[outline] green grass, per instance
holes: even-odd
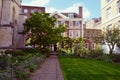
[[[69,57],[63,56],[59,56],[59,59],[63,74],[64,78],[64,80],[120,80],[120,64],[111,63],[100,61],[88,59],[84,59]]]

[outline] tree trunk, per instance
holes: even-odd
[[[112,54],[113,54],[114,46],[116,45],[108,45],[110,50],[109,53]]]

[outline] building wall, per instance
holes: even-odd
[[[58,21],[58,25],[60,25],[62,21],[65,21],[65,25],[68,26],[67,31],[64,33],[64,37],[77,38],[79,37],[82,36],[82,20],[80,19],[79,20],[72,20],[73,19],[65,20],[65,19],[59,20],[59,19],[57,21]],[[76,23],[76,21],[78,21],[81,22],[81,24],[79,26],[76,26],[75,22]],[[69,26],[69,23],[72,22],[73,24],[72,26]],[[72,33],[72,36],[70,36],[70,32]],[[75,35],[78,33],[78,36]],[[78,32],[79,32],[79,33]]]
[[[86,40],[86,48],[88,45],[88,49],[93,49],[95,44],[94,45],[94,41],[93,37],[95,37],[96,35],[96,37],[100,35],[101,35],[101,18],[94,18],[90,20],[85,22],[86,23],[82,25],[84,25],[84,37]]]
[[[38,13],[40,9],[40,13],[45,13],[45,7],[41,7],[33,6],[28,6],[22,5],[22,12],[25,13],[25,14],[29,19],[31,11],[34,10],[32,11],[37,12],[38,10]],[[25,12],[25,10],[26,10],[26,11]]]
[[[102,22],[101,26],[102,24],[102,29],[107,28],[108,28],[109,25],[114,26],[114,25],[118,25],[118,23],[120,19],[120,14],[118,8],[118,4],[116,3],[120,0],[110,0],[108,3],[107,0],[101,0],[101,12]],[[108,17],[108,11],[109,7],[111,10],[109,10],[109,14],[110,13]]]
[[[18,29],[19,25],[20,15],[21,0],[1,0],[3,1],[1,10],[1,14],[0,21],[1,19],[0,32],[0,46],[1,50],[3,48],[11,48],[16,47],[17,49],[18,45],[17,47],[17,42],[22,39],[24,38],[22,38],[18,40],[17,40],[19,33],[18,35],[19,27]],[[24,45],[23,43],[18,46]],[[23,27],[22,25],[21,27]]]

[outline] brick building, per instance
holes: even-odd
[[[24,19],[24,14],[21,13],[21,1],[23,0],[0,0],[0,49],[4,49],[19,48],[23,48],[25,47],[24,42],[24,36],[23,32],[24,28],[22,24],[23,24],[25,17]]]
[[[45,7],[32,6],[28,6],[22,5],[22,11],[27,17],[28,19],[30,17],[30,13],[38,12],[41,13],[45,13]]]
[[[94,38],[92,37],[97,37],[98,36],[102,33],[101,28],[101,18],[94,18],[90,20],[85,22],[86,23],[82,25],[84,25],[84,37],[87,41],[86,40],[87,44],[86,42],[86,48],[90,49],[94,48]]]
[[[56,26],[57,26],[61,24],[65,26],[66,24],[68,26],[67,31],[61,34],[65,37],[74,38],[82,37],[83,35],[83,25],[82,27],[83,20],[82,11],[82,7],[79,7],[79,14],[72,12],[69,13],[65,12],[67,13],[63,13],[55,12],[50,14],[50,16],[53,16],[57,18]]]

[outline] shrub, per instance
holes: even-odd
[[[25,71],[20,69],[16,69],[15,72],[16,79],[17,78],[20,80],[28,80],[28,75]]]
[[[45,48],[40,51],[48,57],[50,56],[51,50],[52,49],[46,48]]]
[[[113,61],[110,59],[110,55],[108,54],[103,54],[101,58],[102,61],[111,62]]]
[[[15,51],[11,50],[7,50],[6,49],[5,54],[11,54],[13,56],[23,56],[27,54],[21,50],[17,50]]]
[[[41,53],[39,49],[35,48],[27,48],[23,50],[23,52],[28,53]]]
[[[91,50],[88,57],[97,59],[101,59],[101,58],[103,54],[103,49],[99,48]]]
[[[74,55],[79,57],[83,57],[82,58],[87,56],[88,55],[88,51],[87,50],[84,46],[85,45],[78,43],[80,44],[76,44],[74,50]]]
[[[6,56],[0,56],[0,69],[2,69],[2,70],[7,68],[8,64],[8,57]]]
[[[120,54],[110,54],[110,58],[113,62],[120,63]]]

